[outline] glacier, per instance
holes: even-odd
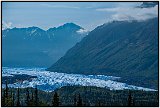
[[[86,86],[93,86],[105,88],[112,90],[122,90],[126,89],[135,90],[154,91],[158,91],[157,90],[148,88],[133,86],[135,85],[129,85],[125,83],[119,82],[118,83],[118,79],[120,79],[120,77],[113,76],[97,75],[92,75],[74,74],[60,73],[54,72],[50,72],[45,70],[45,68],[18,68],[2,67],[2,80],[4,76],[8,76],[12,77],[14,75],[20,75],[24,74],[32,76],[37,76],[37,78],[33,78],[31,81],[25,80],[20,82],[20,81],[17,82],[12,84],[8,84],[9,87],[18,88],[18,87],[21,88],[31,87],[35,88],[37,86],[38,89],[49,92],[53,91],[58,88],[60,88],[64,86],[71,86],[75,85]],[[2,88],[5,88],[5,84],[2,84]]]

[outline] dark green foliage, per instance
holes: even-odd
[[[128,106],[128,97],[129,95],[128,90],[114,90],[112,91],[107,89],[95,87],[91,87],[73,86],[66,86],[68,87],[63,87],[55,91],[59,94],[60,100],[62,106],[74,106],[75,104],[74,97],[75,99],[75,94],[81,94],[80,97],[81,100],[82,98],[83,106],[85,101],[86,106],[95,106],[97,102],[97,106]],[[140,91],[131,91],[132,95],[132,102],[134,98],[135,104],[135,106],[158,106],[158,100],[157,98],[158,92],[154,92]],[[78,95],[77,97],[77,103],[78,101]]]
[[[82,99],[79,93],[78,98],[77,106],[79,107],[82,106]]]
[[[129,91],[128,100],[128,105],[129,107],[132,106],[132,100],[131,91]]]
[[[9,91],[8,85],[8,81],[6,79],[6,83],[5,88],[2,92],[2,98],[1,96],[2,101],[0,102],[2,102],[2,106],[9,107],[7,106],[12,106],[12,91]]]
[[[146,87],[151,88],[158,89],[158,18],[155,18],[147,20],[141,22],[137,21],[127,22],[129,21],[116,21],[106,24],[100,26],[93,30],[89,34],[73,47],[61,58],[54,64],[49,68],[47,70],[55,72],[73,73],[84,74],[101,74],[121,77],[121,81],[129,84]]]
[[[132,107],[133,106],[135,106],[135,100],[133,99]]]
[[[8,96],[9,91],[8,86],[8,81],[6,79],[6,85],[5,96],[7,99],[6,103],[7,102],[8,104],[8,100],[9,94]]]
[[[15,106],[14,102],[15,100],[15,93],[13,91],[12,96],[12,106]]]
[[[33,89],[31,94],[32,94],[31,102],[32,101],[34,100]]]
[[[100,107],[101,105],[100,101],[97,101],[96,105],[94,105]]]
[[[58,107],[60,102],[59,101],[59,97],[57,93],[58,92],[55,92],[53,97],[53,101],[52,105],[57,107],[57,105]]]
[[[98,103],[98,106],[101,106],[100,100]]]
[[[76,95],[74,97],[74,106],[77,106],[77,102]]]
[[[2,76],[2,84],[6,84],[6,79],[7,81],[7,83],[12,84],[16,83],[18,79],[19,80],[23,81],[27,80],[31,80],[33,78],[37,78],[37,76],[34,76],[23,74],[19,75],[7,76]]]
[[[38,90],[36,85],[35,92],[35,105],[38,106],[38,99],[39,101],[38,96]]]
[[[37,91],[39,99],[37,107],[38,106],[106,106],[110,107],[117,106],[135,106],[148,107],[146,106],[154,107],[158,106],[159,102],[157,96],[158,98],[158,91],[130,91],[130,93],[129,94],[128,90],[109,90],[104,88],[79,86],[67,86],[56,90],[53,92],[46,92],[39,90]],[[12,100],[8,101],[12,103],[13,100],[15,100],[16,104],[14,105],[17,106],[18,99],[20,104],[19,106],[36,106],[35,100],[35,96],[33,95],[32,97],[32,94],[35,94],[35,88],[28,88],[29,94],[29,95],[31,98],[29,105],[26,104],[26,98],[27,88],[23,88],[19,89],[19,93],[17,92],[18,90],[13,88],[9,88],[9,91],[19,94],[19,96],[15,95],[14,99],[10,99]],[[12,106],[12,104],[8,104],[3,103],[4,101],[2,97],[2,105],[5,106]],[[4,92],[7,89],[2,89],[3,94]],[[75,94],[81,94],[79,95],[75,96],[77,95]]]
[[[17,102],[16,106],[18,106],[19,108],[20,104],[20,95],[19,91],[20,92],[18,87],[17,92]]]
[[[2,106],[5,106],[5,90],[3,90],[2,97],[1,96],[2,100]]]
[[[29,88],[27,88],[26,93],[26,102],[27,106],[30,106],[30,103],[29,105],[30,101],[29,90]]]

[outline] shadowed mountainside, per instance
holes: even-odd
[[[154,18],[144,21],[134,21],[130,22],[126,21],[115,21],[98,27],[89,33],[89,34],[73,47],[62,57],[54,64],[46,70],[52,71],[59,72],[71,73],[88,74],[100,74],[118,76],[122,77],[122,81],[130,84],[157,89],[158,87],[158,18]]]

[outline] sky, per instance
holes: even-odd
[[[146,20],[146,19],[154,17],[158,15],[158,6],[152,8],[146,9],[148,8],[142,9],[134,8],[142,4],[142,2],[2,2],[2,22],[4,27],[6,28],[10,28],[15,27],[20,28],[36,26],[46,30],[50,28],[57,27],[66,23],[68,23],[72,22],[78,25],[79,25],[87,30],[92,30],[98,26],[113,20]]]

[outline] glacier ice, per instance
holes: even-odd
[[[155,91],[157,90],[147,88],[139,87],[133,85],[129,85],[125,83],[120,82],[116,81],[121,78],[119,77],[112,76],[98,75],[90,75],[74,74],[70,74],[53,72],[45,71],[45,68],[16,68],[2,67],[2,77],[5,76],[12,76],[18,74],[25,74],[33,76],[37,76],[37,78],[33,78],[32,81],[28,81],[26,80],[21,82],[17,82],[13,84],[8,84],[9,88],[10,87],[18,88],[17,87],[23,88],[30,87],[35,87],[37,84],[38,89],[45,91],[54,91],[54,90],[63,86],[74,85],[89,86],[93,86],[105,88],[109,88],[111,90],[116,90],[131,89],[138,90],[151,91]],[[5,87],[5,84],[2,84],[2,87]]]

